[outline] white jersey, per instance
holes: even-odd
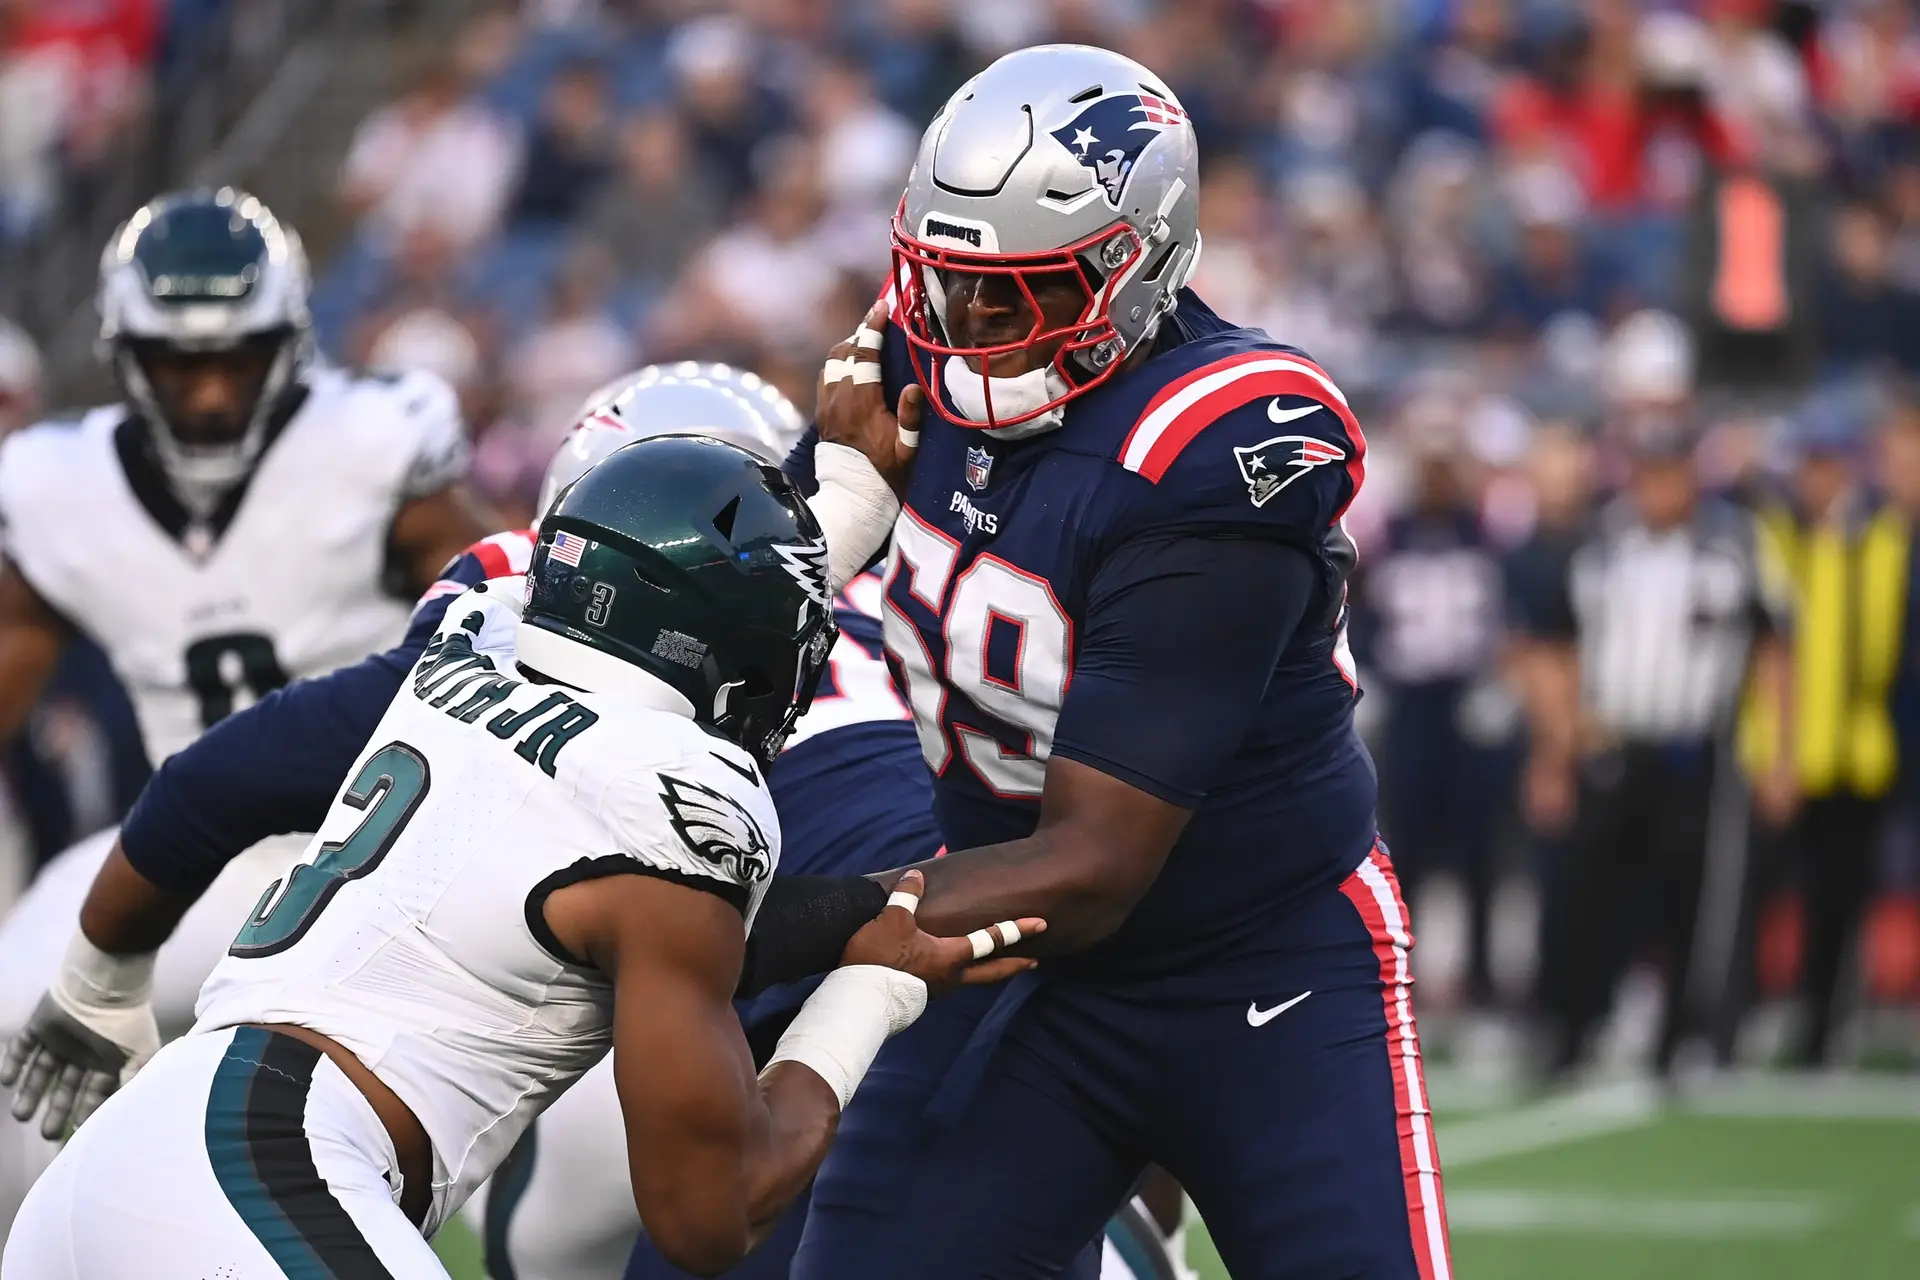
[[[912,721],[911,712],[898,694],[886,667],[881,626],[884,586],[879,572],[869,571],[852,578],[835,601],[834,613],[840,632],[831,651],[828,666],[809,711],[798,720],[785,745],[787,750],[829,731],[853,725],[887,721]]]
[[[442,626],[376,730],[302,862],[265,898],[201,993],[195,1033],[245,1023],[294,1023],[325,1033],[354,1053],[413,1110],[433,1144],[434,1196],[429,1234],[495,1170],[539,1111],[605,1054],[611,1039],[612,987],[600,974],[566,954],[544,924],[543,903],[558,888],[597,876],[639,872],[712,890],[741,907],[743,937],[778,859],[779,823],[760,771],[747,753],[677,713],[653,708],[641,696],[565,692],[519,679],[514,642],[524,578],[485,583],[452,602]]]
[[[464,469],[465,439],[456,399],[445,383],[427,373],[372,379],[324,368],[311,374],[306,398],[265,450],[229,521],[216,533],[191,521],[151,459],[123,405],[18,431],[0,445],[0,519],[6,555],[48,604],[101,645],[132,699],[150,761],[157,765],[215,722],[290,679],[320,674],[393,645],[403,634],[410,605],[382,589],[390,525],[404,501],[445,486]]]

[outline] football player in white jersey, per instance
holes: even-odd
[[[0,1268],[4,1280],[343,1275],[445,1276],[425,1238],[492,1172],[539,1110],[613,1046],[636,1205],[652,1238],[682,1267],[712,1275],[738,1261],[809,1180],[832,1139],[835,1120],[885,1038],[919,1016],[930,979],[999,978],[1032,962],[978,959],[1042,925],[1008,921],[974,939],[932,939],[913,927],[911,890],[854,935],[836,969],[788,1029],[758,1082],[732,1006],[751,926],[779,856],[780,826],[762,775],[812,696],[834,637],[819,528],[791,483],[751,453],[707,438],[666,436],[621,449],[574,484],[548,514],[526,578],[484,584],[458,599],[364,751],[304,860],[264,896],[202,993],[195,1032],[170,1046],[78,1132],[25,1202]]]
[[[101,344],[124,391],[123,402],[13,432],[0,448],[0,741],[18,732],[71,634],[85,633],[103,648],[131,697],[149,759],[158,764],[223,716],[292,678],[324,672],[391,645],[404,631],[410,602],[448,559],[491,528],[464,488],[466,437],[452,390],[428,374],[369,379],[318,365],[312,354],[306,261],[297,235],[248,194],[224,190],[162,197],[137,212],[107,245],[100,270]],[[48,866],[0,928],[0,1035],[22,1025],[59,967],[87,887],[113,842],[111,830],[74,846]],[[190,1023],[193,994],[230,939],[234,920],[301,847],[296,839],[238,860],[183,924],[153,973],[161,1024],[177,1032]],[[0,1117],[0,1225],[50,1149]]]

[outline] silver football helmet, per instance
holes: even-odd
[[[627,444],[653,435],[694,432],[742,446],[777,466],[806,430],[801,413],[779,389],[757,375],[725,364],[689,362],[648,366],[610,381],[587,397],[577,420],[551,462],[542,483],[537,509],[543,515],[563,490],[603,458]]]
[[[233,486],[247,475],[264,445],[268,423],[311,359],[308,263],[299,238],[256,198],[231,188],[162,196],[137,211],[114,235],[102,254],[99,289],[100,343],[128,399],[147,422],[159,461],[190,501]],[[230,410],[212,414],[183,403],[158,369],[230,357],[243,372],[236,381],[245,387]]]
[[[1085,45],[1046,45],[1008,53],[960,88],[927,129],[893,224],[894,281],[900,318],[919,379],[930,388],[942,377],[948,396],[929,396],[936,409],[950,420],[1007,438],[1056,426],[1064,404],[1108,379],[1153,336],[1194,269],[1199,253],[1197,143],[1185,110],[1152,72],[1120,54]],[[995,288],[1010,313],[1032,320],[1023,337],[965,343],[948,305],[957,289]],[[1026,372],[1014,377],[992,376],[1014,353],[1025,353]],[[1044,308],[1035,289],[1051,298]]]

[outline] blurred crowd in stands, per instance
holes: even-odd
[[[210,25],[223,19],[231,0],[0,0],[0,245],[27,238],[95,182],[119,141],[150,111],[155,84],[183,71],[186,55]]]
[[[764,372],[807,409],[825,348],[850,331],[887,272],[886,226],[925,123],[955,86],[1006,49],[1058,39],[1115,47],[1152,67],[1184,102],[1201,139],[1203,253],[1193,287],[1221,313],[1309,351],[1340,380],[1368,427],[1368,485],[1348,518],[1364,560],[1406,512],[1437,504],[1473,528],[1458,572],[1362,576],[1355,588],[1356,630],[1375,740],[1438,681],[1432,749],[1471,754],[1474,781],[1442,789],[1384,767],[1386,824],[1418,824],[1430,802],[1455,804],[1448,840],[1409,841],[1410,880],[1439,869],[1481,902],[1505,884],[1543,884],[1567,815],[1529,769],[1524,678],[1529,593],[1564,563],[1645,433],[1684,437],[1703,483],[1758,509],[1813,452],[1906,521],[1920,515],[1920,17],[1902,0],[525,0],[483,6],[399,96],[363,121],[340,170],[337,198],[352,230],[318,270],[313,316],[326,355],[353,366],[432,368],[457,386],[476,436],[476,481],[506,513],[529,518],[538,477],[582,395],[618,372],[649,361],[723,358]],[[220,0],[0,0],[0,237],[51,206],[49,191],[84,166],[93,140],[138,105],[175,20],[204,21]],[[1904,752],[1875,873],[1886,893],[1866,921],[1868,987],[1886,1001],[1920,998],[1920,772],[1920,622],[1909,624],[1891,711]],[[1530,998],[1480,909],[1451,994],[1470,1007],[1512,1007]],[[1759,904],[1759,988],[1784,988],[1795,966],[1792,909]],[[0,329],[0,425],[31,402],[32,346]],[[11,105],[55,81],[63,108],[52,116]]]

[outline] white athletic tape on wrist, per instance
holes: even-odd
[[[883,344],[883,335],[879,332],[862,323],[855,331],[852,337],[852,341],[856,349],[869,350],[880,350]]]
[[[874,361],[856,361],[851,362],[851,380],[856,385],[877,384],[882,381],[882,372],[880,364]]]
[[[820,442],[815,452],[815,470],[821,486],[809,503],[828,541],[829,588],[835,595],[884,547],[900,509],[899,499],[868,458],[857,449],[836,443]]]
[[[917,895],[897,890],[889,895],[886,906],[891,907],[901,907],[905,909],[911,914],[916,914],[920,899]]]
[[[849,359],[828,359],[823,366],[823,379],[829,385],[844,381],[851,377],[853,373],[853,361]]]
[[[843,1111],[887,1038],[913,1024],[925,1007],[928,992],[925,983],[912,975],[881,966],[859,965],[834,969],[808,999],[778,1043],[766,1069],[785,1061],[800,1063],[820,1076],[834,1090]]]
[[[152,952],[123,955],[106,954],[76,929],[55,983],[55,993],[68,1006],[114,1009],[145,1003],[151,1000],[156,954]]]
[[[973,931],[968,936],[975,960],[984,959],[998,947],[1005,946],[1009,947],[1021,940],[1022,934],[1017,924],[1011,921],[1003,921],[995,925]]]

